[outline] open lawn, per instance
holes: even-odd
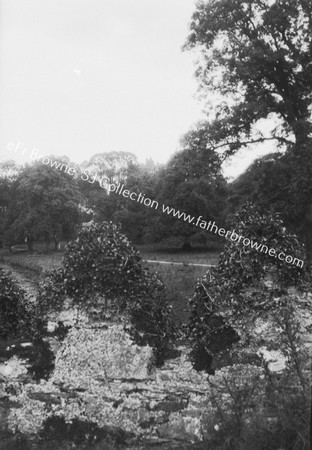
[[[139,249],[144,261],[149,260],[146,264],[150,269],[159,274],[166,287],[169,301],[173,308],[174,319],[177,324],[185,322],[189,316],[188,305],[188,298],[193,294],[195,283],[211,268],[191,265],[194,264],[215,265],[217,262],[219,252],[215,251],[194,250],[186,252],[179,250],[153,250],[150,246],[146,248],[142,246]],[[28,277],[30,271],[37,274],[38,278],[43,276],[45,272],[52,270],[60,266],[63,255],[63,252],[38,253],[30,254],[24,249],[19,249],[11,253],[2,249],[0,253],[0,262],[11,265],[17,270],[23,271],[25,276]],[[163,264],[159,261],[169,262],[171,264]],[[176,266],[175,263],[181,263]]]
[[[175,323],[178,324],[186,322],[189,316],[188,303],[188,298],[192,295],[196,281],[204,275],[209,269],[204,267],[196,267],[188,265],[183,266],[169,265],[164,265],[157,263],[149,263],[148,265],[153,271],[157,272],[164,283],[165,284],[168,296],[168,300],[172,306]]]

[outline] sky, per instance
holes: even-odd
[[[147,157],[164,164],[179,147],[179,139],[202,117],[202,106],[196,98],[197,84],[194,75],[195,68],[194,55],[181,49],[188,34],[188,26],[195,7],[195,0],[0,0],[0,159],[6,157],[8,142],[22,142],[27,149],[37,148],[42,154],[66,155],[76,163],[88,160],[93,154],[112,151],[128,151],[134,153],[142,163]],[[243,155],[235,159],[226,169],[226,175],[235,175],[248,166],[252,159]],[[18,154],[13,157],[20,163],[26,162],[26,155]]]

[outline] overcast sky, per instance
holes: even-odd
[[[195,7],[195,0],[1,0],[0,42],[0,138],[1,160],[9,142],[22,141],[29,150],[36,146],[42,154],[68,155],[71,160],[79,163],[96,153],[110,151],[130,151],[137,155],[141,162],[150,157],[159,162],[166,162],[179,147],[179,139],[201,116],[201,106],[195,98],[197,84],[194,75],[193,54],[180,51],[188,33],[188,25]],[[242,166],[249,165],[245,157],[239,162],[234,163],[232,172],[242,171]],[[16,154],[17,162],[25,162],[25,157]]]

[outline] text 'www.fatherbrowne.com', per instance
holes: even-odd
[[[80,178],[84,181],[88,182],[92,184],[96,182],[106,191],[109,196],[112,193],[122,196],[150,208],[157,210],[159,209],[159,203],[155,200],[146,197],[144,193],[127,190],[124,184],[118,183],[119,184],[109,183],[109,179],[104,174],[100,177],[96,174],[91,174],[88,169],[84,169],[80,174],[78,167],[72,167],[62,161],[55,160],[53,157],[40,154],[38,149],[33,148],[30,157],[31,161],[36,161],[65,173],[75,178]],[[162,212],[170,216],[177,218],[207,231],[212,232],[228,239],[233,242],[242,243],[244,247],[249,247],[259,252],[267,254],[289,264],[295,265],[302,268],[304,263],[303,261],[290,255],[287,255],[283,252],[278,252],[273,248],[269,248],[264,244],[259,243],[237,234],[235,230],[227,231],[223,228],[219,228],[214,221],[206,222],[201,216],[193,217],[172,207],[162,204]],[[10,142],[7,149],[16,153],[18,151],[24,155],[28,151],[25,145],[20,141],[16,143]]]
[[[283,252],[277,252],[274,248],[270,248],[266,245],[261,243],[256,242],[250,239],[236,233],[235,230],[227,231],[223,228],[219,228],[214,221],[208,221],[203,220],[202,216],[195,217],[191,216],[172,207],[162,205],[162,212],[184,221],[185,222],[201,228],[202,229],[217,234],[222,237],[224,237],[234,242],[239,243],[241,242],[245,247],[249,247],[261,253],[269,254],[269,255],[287,263],[302,268],[304,263],[303,261],[290,255],[287,255]]]

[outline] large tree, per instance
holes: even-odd
[[[82,173],[79,182],[80,189],[87,198],[88,206],[93,210],[95,220],[100,222],[104,220],[111,220],[113,215],[120,210],[120,200],[119,196],[112,193],[107,193],[107,188],[108,184],[113,184],[118,185],[118,183],[128,185],[128,180],[131,175],[138,170],[138,164],[136,156],[129,152],[122,152],[112,151],[114,152],[99,153],[92,156],[89,161],[85,161],[81,166]]]
[[[186,44],[186,48],[199,48],[201,56],[197,71],[202,88],[225,96],[232,101],[220,102],[215,111],[215,118],[208,126],[212,146],[216,147],[225,146],[230,153],[250,142],[259,142],[269,139],[275,140],[283,144],[292,143],[301,144],[307,142],[311,132],[312,68],[312,4],[309,0],[210,0],[199,2],[190,27],[191,31]],[[254,134],[254,126],[259,120],[277,117],[279,126],[267,136],[260,133]]]
[[[89,183],[93,181],[93,177],[97,175],[96,182],[102,181],[103,184],[108,183],[126,183],[128,177],[131,172],[137,168],[138,164],[136,156],[132,152],[112,151],[113,152],[100,153],[93,155],[90,159],[82,164],[82,169],[85,170],[86,176],[89,176]]]
[[[212,150],[207,149],[207,142],[208,136],[205,128],[200,125],[184,135],[181,141],[181,150],[175,154],[158,174],[158,182],[156,186],[157,199],[161,205],[172,207],[190,217],[202,216],[207,221],[214,220],[221,226],[223,209],[225,205],[226,191],[226,182],[222,175],[221,158]],[[210,240],[212,235],[186,220],[155,211],[154,220],[150,222],[147,232],[150,236],[154,235],[155,240],[176,244],[181,244],[188,249],[192,243],[206,245]]]
[[[310,150],[312,125],[311,116],[312,96],[312,4],[310,0],[211,0],[199,1],[190,26],[191,32],[187,39],[186,48],[198,50],[200,55],[197,72],[203,96],[213,95],[214,107],[209,113],[206,128],[209,137],[208,148],[221,152],[225,157],[233,154],[242,147],[254,148],[254,143],[274,141],[285,150],[288,156],[283,161],[282,167],[284,174],[293,173],[288,183],[288,191],[292,194],[288,209],[296,209],[297,219],[303,221],[302,227],[305,231],[305,239],[308,243],[308,248],[312,249],[311,190],[312,164],[312,154]],[[275,194],[280,200],[288,193],[284,182],[281,190],[275,182]]]
[[[9,241],[13,242],[25,239],[31,251],[34,240],[43,237],[48,248],[51,238],[56,243],[63,234],[67,238],[73,235],[74,230],[79,221],[80,210],[78,205],[83,203],[83,199],[78,189],[77,182],[73,177],[66,173],[40,163],[36,163],[30,166],[26,166],[19,174],[16,179],[12,188],[12,197],[8,209],[6,217],[5,232]]]
[[[230,184],[229,191],[229,212],[235,212],[242,206],[245,201],[251,201],[257,205],[263,212],[272,211],[279,212],[288,228],[297,234],[305,244],[308,255],[312,255],[311,235],[312,213],[312,205],[310,201],[312,194],[312,185],[311,181],[312,167],[312,160],[310,156],[303,154],[299,156],[287,151],[285,154],[270,154],[256,160],[246,171]]]
[[[106,187],[108,182],[116,185],[123,184],[126,189],[132,192],[141,193],[149,198],[154,199],[155,195],[154,188],[154,174],[157,170],[157,166],[150,159],[144,164],[139,164],[135,155],[129,152],[114,152],[102,153],[92,156],[88,162],[83,163],[82,168],[82,175],[79,181],[80,190],[86,195],[88,207],[92,209],[95,221],[99,222],[111,220],[116,223],[120,223],[122,227],[122,232],[126,234],[130,239],[136,243],[141,242],[143,237],[145,227],[148,222],[149,210],[146,206],[117,194],[113,192],[108,193]]]

